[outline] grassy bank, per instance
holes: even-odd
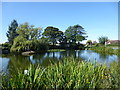
[[[30,65],[28,69],[27,67],[28,73],[27,71],[26,75],[24,71],[19,71],[15,76],[11,75],[12,76],[3,75],[2,86],[4,88],[72,88],[70,89],[77,88],[120,88],[120,68],[118,64],[114,62],[115,63],[112,63],[110,67],[106,66],[105,64],[103,65],[99,64],[95,62],[94,63],[81,61],[75,59],[71,57],[72,58],[66,58],[58,63],[54,63],[49,66],[45,68],[42,67],[38,65]]]
[[[48,52],[58,52],[65,51],[65,49],[52,49],[48,50]]]
[[[99,53],[110,54],[114,54],[119,55],[120,51],[120,49],[113,49],[109,47],[101,46],[97,47],[91,47],[90,50],[93,50]]]

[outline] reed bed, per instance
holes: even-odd
[[[6,89],[9,88],[41,88],[48,89],[55,88],[53,89],[62,88],[68,88],[72,89],[77,88],[119,88],[120,78],[120,69],[118,63],[115,63],[115,62],[110,66],[106,66],[106,64],[100,64],[95,61],[96,62],[92,62],[88,61],[89,62],[81,61],[77,60],[72,57],[68,57],[70,58],[65,58],[58,63],[50,63],[52,64],[46,67],[42,67],[39,65],[31,65],[26,69],[26,73],[24,69],[24,71],[19,71],[18,74],[14,75],[5,75],[7,74],[2,75],[2,88]]]

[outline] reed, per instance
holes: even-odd
[[[119,86],[119,80],[118,76],[120,75],[116,70],[118,70],[118,64],[116,63],[110,65],[112,66],[106,66],[106,64],[99,64],[95,61],[96,62],[92,62],[88,61],[88,62],[83,61],[79,61],[73,58],[74,57],[68,57],[70,58],[65,58],[58,63],[50,63],[52,64],[44,68],[39,65],[30,65],[28,69],[27,68],[27,73],[24,73],[24,71],[19,71],[17,75],[11,76],[4,75],[3,79],[2,88],[39,88],[48,88],[46,89],[53,88],[72,88],[70,89],[77,88],[118,88]]]

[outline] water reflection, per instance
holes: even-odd
[[[100,54],[92,51],[90,50],[85,50],[81,51],[81,55],[80,53],[79,55],[86,60],[90,60],[91,61],[95,60],[100,63],[105,63],[105,61],[108,65],[109,64],[113,61],[117,61],[118,59],[119,58],[115,55],[114,55]]]
[[[0,59],[0,72],[3,72],[1,71],[6,72],[9,60],[11,60],[9,58],[5,58],[2,60],[1,56]]]
[[[29,65],[32,63],[30,62],[30,57],[22,56],[22,55],[12,55],[12,56],[9,56],[9,61],[8,61],[8,64],[6,68],[7,71],[5,71],[11,73],[13,75],[13,74],[16,74],[18,72],[18,70],[24,70],[28,68]],[[2,59],[5,60],[5,58]],[[4,63],[3,63],[3,66],[4,66]],[[3,61],[3,62],[5,62]]]
[[[64,58],[65,57],[69,57],[73,56],[72,57],[81,59],[81,58],[87,61],[88,60],[92,61],[95,60],[98,62],[102,63],[107,62],[105,63],[109,64],[113,61],[117,61],[118,60],[118,56],[114,55],[110,55],[102,54],[97,53],[90,50],[68,50],[70,51],[56,52],[50,52],[39,54],[34,54],[33,56],[29,56],[15,55],[9,55],[6,59],[6,57],[0,57],[1,58],[2,58],[2,64],[3,72],[5,72],[6,68],[10,73],[14,73],[21,69],[23,70],[27,68],[30,64],[38,64],[38,63],[42,65],[43,66],[47,66],[52,62],[56,62]]]

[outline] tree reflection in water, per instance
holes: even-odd
[[[30,59],[30,57],[28,56],[17,55],[13,55],[9,57],[10,59],[8,65],[8,72],[13,75],[17,74],[19,70],[23,70],[27,69],[30,64],[31,64]]]
[[[96,59],[97,62],[105,62],[110,63],[112,61],[117,61],[120,56],[118,55],[119,56],[113,55],[107,55],[103,53],[104,54],[97,53],[93,51],[89,50],[66,50],[68,51],[58,52],[48,52],[39,54],[35,54],[31,56],[13,55],[15,54],[9,55],[2,57],[2,61],[3,60],[9,61],[5,63],[7,64],[8,62],[8,66],[6,65],[8,69],[8,73],[9,72],[13,74],[16,74],[18,70],[23,70],[27,69],[27,67],[31,64],[36,64],[34,65],[40,64],[40,65],[45,67],[51,64],[51,63],[55,63],[61,60],[63,60],[64,57],[73,57],[79,60],[87,60],[85,61],[89,60],[91,61]],[[7,59],[10,59],[8,60],[6,60],[6,59],[7,56]]]

